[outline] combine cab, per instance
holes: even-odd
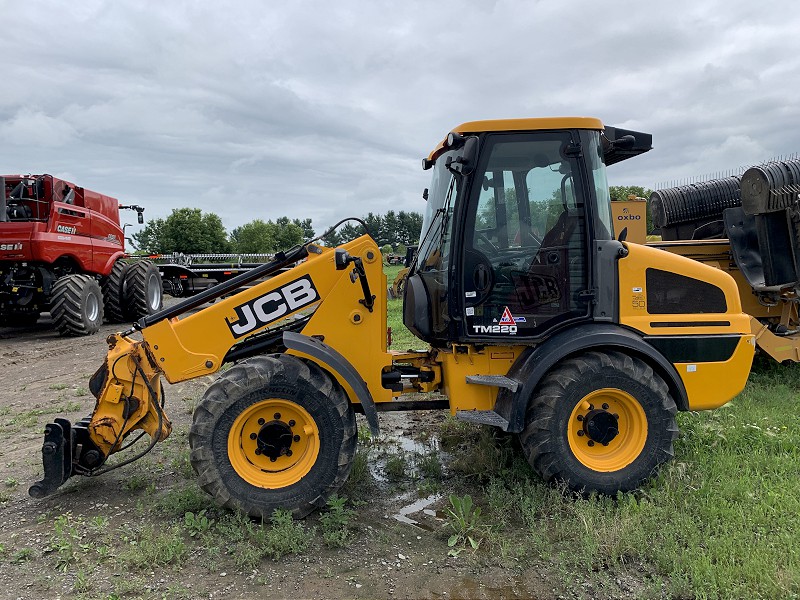
[[[105,318],[109,322],[133,321],[161,308],[161,283],[157,267],[145,261],[129,264],[123,260],[124,248],[119,216],[120,208],[136,210],[141,223],[143,208],[136,206],[120,206],[116,199],[78,186],[50,175],[12,175],[0,177],[0,324],[10,326],[33,325],[42,313],[49,310],[56,327],[62,335],[83,335],[95,333]]]

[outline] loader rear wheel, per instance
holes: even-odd
[[[103,278],[101,283],[104,306],[104,313],[106,321],[110,323],[122,323],[126,321],[124,305],[123,290],[123,284],[126,272],[131,267],[123,260],[116,260],[109,275]]]
[[[94,334],[98,331],[103,321],[103,304],[101,288],[97,281],[91,276],[79,274],[73,274],[59,278],[53,286],[50,307],[51,316],[57,329],[61,335],[70,335],[74,336]]]
[[[158,311],[162,306],[163,287],[160,274],[156,265],[149,260],[141,260],[132,264],[124,275],[123,284],[123,298],[124,310],[127,320],[134,321]]]
[[[664,381],[642,360],[617,352],[589,352],[569,359],[549,373],[541,383],[528,407],[526,428],[520,435],[520,441],[529,463],[547,481],[563,481],[571,490],[586,493],[596,492],[610,495],[635,489],[656,473],[659,466],[673,456],[673,442],[678,432],[675,417],[677,408]]]
[[[343,485],[351,469],[356,443],[356,428],[353,410],[343,389],[333,378],[315,364],[281,354],[251,358],[233,367],[209,387],[195,413],[189,437],[192,466],[199,476],[201,487],[211,495],[220,506],[244,512],[256,518],[269,519],[275,509],[289,509],[297,519],[326,504],[326,499]]]

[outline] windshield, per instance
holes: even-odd
[[[423,222],[417,265],[415,270],[420,271],[438,270],[445,266],[443,262],[449,257],[449,251],[452,232],[451,225],[454,203],[456,197],[458,193],[458,183],[459,177],[453,174],[444,166],[449,159],[455,159],[460,151],[454,150],[443,154],[437,159],[433,171],[433,175]]]
[[[441,335],[447,331],[449,320],[447,306],[447,291],[449,287],[449,266],[451,259],[451,243],[453,232],[453,212],[461,183],[461,176],[452,173],[445,165],[459,156],[461,149],[449,151],[438,157],[433,168],[433,175],[423,222],[420,246],[415,263],[412,267],[412,273],[419,273],[429,295],[431,306],[432,328],[434,335]]]

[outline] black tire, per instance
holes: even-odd
[[[634,490],[656,473],[660,465],[673,457],[673,442],[678,432],[675,416],[677,408],[664,381],[642,360],[617,352],[589,352],[569,359],[556,367],[543,379],[528,407],[525,430],[518,436],[529,464],[547,481],[564,482],[571,490],[584,493],[596,492],[609,495]]]
[[[103,296],[105,320],[109,323],[122,323],[127,321],[124,308],[123,287],[125,275],[130,267],[130,265],[121,259],[115,262],[109,275],[105,277],[101,280],[101,287]]]
[[[130,265],[123,278],[123,299],[124,313],[127,320],[135,321],[143,317],[154,313],[161,309],[163,301],[163,286],[157,266],[150,261],[142,260]]]
[[[79,274],[71,274],[57,280],[52,289],[50,308],[51,316],[57,329],[61,335],[79,336],[93,334],[98,331],[103,321],[103,297],[99,283],[92,276]]]
[[[268,519],[276,509],[290,510],[295,518],[301,518],[317,508],[324,506],[328,498],[343,485],[349,474],[355,452],[357,433],[353,409],[343,389],[331,376],[316,365],[285,354],[251,358],[233,367],[209,387],[195,412],[189,436],[191,462],[202,487],[220,506],[245,513],[255,518]],[[277,449],[286,438],[292,440],[281,451]],[[271,448],[258,453],[256,448]],[[277,458],[268,457],[270,450]]]

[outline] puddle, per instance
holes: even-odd
[[[420,498],[413,502],[404,506],[396,513],[392,517],[398,521],[429,531],[434,531],[433,527],[420,522],[408,516],[420,512],[429,516],[438,517],[437,512],[427,508],[443,497],[439,494],[434,494],[424,498]]]
[[[441,461],[446,461],[448,455],[440,451],[438,438],[426,436],[422,439],[415,439],[407,429],[396,427],[388,431],[384,431],[380,437],[372,443],[368,464],[369,472],[379,485],[391,485],[392,477],[387,474],[387,466],[393,459],[400,458],[404,460],[403,470],[407,470],[407,475],[413,477],[420,477],[419,471],[420,463],[429,457],[435,455]]]

